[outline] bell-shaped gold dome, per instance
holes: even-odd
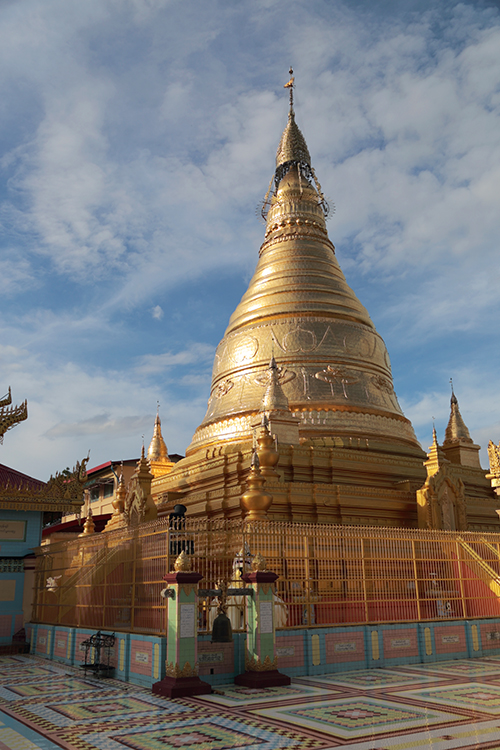
[[[353,438],[376,438],[394,443],[419,446],[411,425],[403,415],[394,392],[388,353],[367,312],[347,283],[335,256],[335,249],[328,237],[325,220],[326,204],[312,167],[306,142],[297,125],[292,108],[278,148],[273,192],[269,200],[265,236],[256,270],[248,289],[232,316],[215,356],[210,397],[206,416],[194,436],[188,454],[214,443],[249,440],[256,413],[267,408],[263,401],[269,382],[269,362],[274,355],[279,373],[279,381],[291,410],[300,420],[300,436],[307,438],[334,436]]]

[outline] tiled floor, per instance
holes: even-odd
[[[182,750],[275,750],[286,747],[295,750],[338,748],[349,750],[447,750],[462,749],[500,750],[500,659],[489,658],[341,673],[297,679],[290,688],[277,688],[259,691],[229,685],[220,687],[212,695],[182,700],[167,700],[135,686],[108,679],[99,681],[72,669],[29,656],[0,656],[0,750]]]

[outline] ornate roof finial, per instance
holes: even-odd
[[[293,95],[294,83],[293,70],[291,66],[290,65],[289,73],[291,77],[289,81],[284,85],[284,88],[289,88],[290,106],[290,114],[292,115],[294,114],[293,105]]]
[[[458,401],[454,392],[453,381],[453,380],[450,376],[450,380],[449,380],[451,388],[451,404],[457,404],[458,406]]]
[[[297,172],[302,197],[304,185],[315,186],[317,203],[321,208],[324,218],[327,218],[330,209],[324,195],[311,163],[311,159],[305,139],[295,121],[295,115],[293,105],[294,77],[292,68],[290,68],[291,79],[283,86],[289,89],[290,95],[290,104],[287,124],[282,134],[276,155],[276,165],[275,174],[271,181],[262,205],[261,215],[266,220],[274,196],[277,192],[283,178],[291,172]]]

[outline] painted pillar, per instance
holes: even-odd
[[[274,584],[279,575],[272,572],[263,570],[255,570],[249,573],[243,574],[242,579],[253,589],[253,594],[247,597],[247,644],[245,658],[245,672],[234,679],[236,684],[254,688],[262,688],[289,685],[291,681],[290,677],[280,673],[277,669],[277,660],[275,640],[274,605]]]
[[[166,676],[160,681],[153,684],[152,692],[169,697],[181,697],[200,694],[211,693],[211,688],[209,684],[200,680],[198,674],[197,647],[198,584],[203,576],[195,572],[176,571],[165,575],[164,579],[168,585],[167,612],[168,619],[166,667]]]

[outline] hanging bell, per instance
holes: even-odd
[[[233,640],[231,623],[229,618],[224,612],[220,612],[213,622],[212,633],[211,643],[225,643],[232,642]]]

